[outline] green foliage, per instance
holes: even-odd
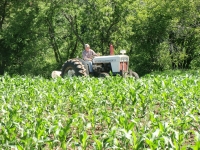
[[[92,1],[94,0],[81,1],[77,0],[69,1],[54,0],[48,1],[26,1],[22,0],[19,2],[3,0],[0,3],[0,74],[3,74],[5,71],[11,74],[29,74],[49,76],[49,70],[56,66],[61,66],[63,62],[70,58],[80,57],[85,43],[89,43],[92,49],[104,55],[109,54],[109,45],[112,43],[115,49],[115,54],[119,54],[120,49],[125,49],[130,57],[130,67],[141,75],[157,70],[176,69],[181,68],[186,69],[199,67],[199,45],[200,41],[199,10],[200,2],[197,0],[174,0],[170,1],[154,0],[125,0],[113,0],[115,1],[102,0]]]
[[[42,77],[18,76],[12,77],[7,74],[0,77],[0,98],[0,121],[0,148],[3,149],[193,149],[199,149],[199,107],[199,92],[200,85],[199,70],[182,72],[178,70],[176,72],[172,71],[162,73],[149,74],[136,81],[132,78],[112,77],[103,79],[101,78],[67,78],[65,79],[59,78],[48,80]]]

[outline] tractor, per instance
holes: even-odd
[[[121,50],[120,53],[122,54],[118,55],[114,55],[114,50],[112,45],[110,45],[110,55],[106,56],[95,56],[92,61],[92,68],[93,72],[90,72],[89,69],[90,65],[80,58],[75,58],[67,60],[62,66],[62,70],[60,71],[53,71],[52,74],[52,78],[55,78],[56,76],[60,76],[64,78],[66,77],[79,76],[86,76],[103,77],[107,77],[111,75],[114,76],[119,75],[123,77],[133,77],[136,79],[140,78],[139,77],[137,73],[130,70],[129,67],[129,56],[125,55],[126,51],[125,50]]]

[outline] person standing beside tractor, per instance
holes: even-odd
[[[89,44],[85,44],[85,48],[82,53],[82,55],[83,61],[84,59],[89,66],[89,71],[92,72],[93,72],[92,65],[92,60],[94,57],[95,56],[99,56],[99,54],[95,53],[91,48],[90,50],[90,45]]]

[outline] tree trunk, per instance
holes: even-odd
[[[77,49],[78,42],[77,39],[73,49],[70,54],[70,58],[74,58],[75,56],[76,49]]]
[[[67,19],[71,26],[71,29],[81,44],[82,43],[84,46],[84,43],[78,32],[78,26],[76,22],[76,17],[77,16],[73,17],[69,15],[63,14],[66,19]]]
[[[6,16],[6,12],[7,0],[4,1],[6,2],[1,2],[4,4],[0,5],[0,30],[2,30],[2,26],[5,18]]]
[[[0,75],[4,75],[5,71],[5,69],[6,65],[4,61],[1,61],[0,64]]]
[[[55,38],[55,33],[54,28],[53,28],[51,23],[49,19],[47,17],[47,21],[49,30],[49,34],[50,40],[54,53],[56,61],[57,62],[59,63],[63,61],[62,60],[57,44]]]

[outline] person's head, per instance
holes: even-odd
[[[85,49],[87,52],[90,48],[90,45],[89,44],[85,44]]]

